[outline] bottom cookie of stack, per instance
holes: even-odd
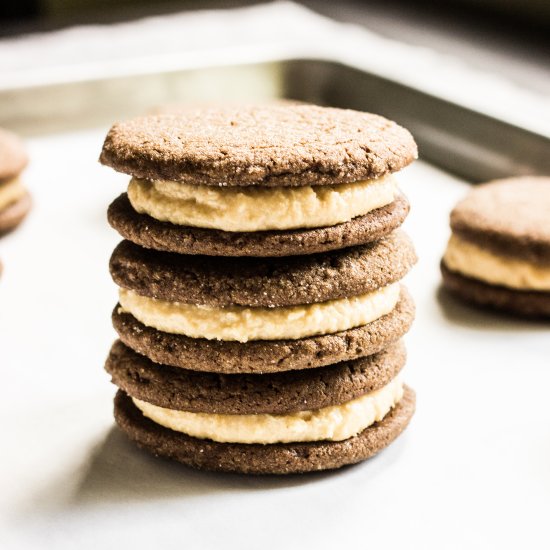
[[[267,374],[227,374],[205,373],[157,364],[131,350],[120,342],[115,342],[105,366],[119,390],[115,399],[115,418],[122,430],[140,446],[158,456],[170,458],[199,469],[258,474],[288,474],[332,469],[366,460],[391,443],[407,426],[415,410],[415,393],[402,383],[399,373],[405,362],[405,350],[400,342],[375,355],[314,369]]]

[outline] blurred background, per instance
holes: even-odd
[[[446,2],[393,0],[272,2],[234,1],[52,0],[25,0],[1,3],[0,11],[0,125],[29,136],[83,128],[100,128],[122,118],[197,101],[261,101],[284,98],[379,112],[411,128],[426,159],[473,181],[514,174],[550,172],[547,152],[550,123],[550,3],[542,0],[455,0]]]
[[[548,63],[550,52],[550,2],[542,0],[345,0],[336,2],[324,0],[307,0],[298,2],[316,12],[344,22],[354,22],[380,34],[412,44],[423,45],[459,56],[476,65],[504,74],[526,86],[550,93],[550,77]],[[13,36],[25,33],[57,29],[74,25],[111,23],[134,20],[152,15],[167,15],[196,10],[237,8],[267,3],[250,0],[158,0],[154,2],[142,0],[19,0],[15,2],[2,2],[0,8],[0,37]]]
[[[449,0],[445,1],[429,0],[398,0],[380,1],[366,0],[335,2],[310,0],[298,2],[324,13],[343,18],[357,16],[361,11],[365,14],[394,13],[413,20],[417,17],[440,15],[454,20],[459,19],[479,23],[480,18],[491,18],[493,28],[506,24],[517,32],[521,26],[537,27],[543,35],[550,22],[550,4],[545,0]],[[3,3],[0,13],[3,20],[18,24],[22,29],[24,24],[27,29],[50,28],[86,22],[106,22],[125,19],[147,15],[197,9],[228,8],[262,3],[251,0],[158,0],[154,2],[143,0],[119,0],[115,2],[108,0],[20,0],[14,3]],[[3,32],[19,32],[15,26]]]

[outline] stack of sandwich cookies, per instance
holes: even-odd
[[[22,142],[15,134],[6,130],[0,129],[0,236],[16,228],[26,216],[31,206],[31,199],[21,180],[20,176],[29,161]]]
[[[475,187],[451,212],[451,225],[452,233],[441,265],[445,287],[456,295],[471,303],[529,317],[550,317],[550,177],[522,177],[494,181]]]
[[[133,176],[127,193],[112,203],[108,220],[127,239],[116,248],[111,258],[110,271],[120,290],[120,302],[112,314],[118,337],[105,366],[120,389],[115,402],[115,416],[122,429],[143,448],[198,468],[253,473],[290,473],[334,468],[366,459],[390,443],[406,426],[414,411],[414,393],[403,384],[399,373],[406,359],[400,340],[415,316],[412,301],[399,282],[416,260],[410,240],[397,228],[408,212],[407,200],[398,193],[390,174],[411,162],[417,152],[409,132],[377,116],[300,105],[192,112],[141,119],[113,127],[104,145],[101,161]]]

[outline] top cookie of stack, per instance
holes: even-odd
[[[117,124],[108,133],[100,159],[102,163],[133,176],[126,194],[121,195],[109,208],[109,222],[125,238],[144,247],[179,253],[221,256],[284,256],[310,254],[368,243],[384,237],[400,225],[408,213],[409,203],[399,192],[391,174],[406,166],[417,157],[416,145],[408,131],[380,116],[352,111],[306,105],[270,105],[266,106],[190,110],[179,113],[147,117]]]

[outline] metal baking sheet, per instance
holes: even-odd
[[[312,548],[357,547],[438,549],[548,547],[546,523],[550,500],[550,408],[546,404],[550,383],[548,326],[481,313],[452,301],[440,290],[439,261],[448,236],[448,212],[472,181],[507,173],[548,171],[547,138],[463,109],[376,76],[332,61],[282,60],[256,64],[199,69],[28,89],[12,97],[10,126],[26,130],[32,163],[24,176],[36,203],[32,214],[19,230],[0,242],[4,272],[0,281],[0,328],[4,390],[0,404],[3,445],[0,494],[2,547],[11,549],[128,547],[135,549],[168,548]],[[107,203],[126,187],[127,178],[101,166],[96,162],[109,121],[152,107],[163,101],[223,98],[265,99],[283,97],[379,111],[409,126],[419,141],[423,158],[399,176],[413,207],[405,226],[416,243],[420,262],[406,280],[417,302],[417,320],[406,341],[410,353],[404,379],[418,391],[418,412],[406,433],[380,455],[362,464],[332,473],[282,478],[249,477],[195,472],[140,452],[115,429],[112,418],[113,389],[101,367],[114,336],[109,319],[117,294],[107,270],[109,254],[120,239],[104,220]],[[50,110],[27,111],[37,93],[49,102]],[[142,94],[129,94],[138,81]]]
[[[25,88],[0,89],[0,124],[30,135],[93,126],[138,114],[166,103],[201,101],[249,101],[266,100],[283,96],[309,102],[376,112],[396,120],[411,130],[419,144],[424,159],[471,181],[480,181],[517,174],[550,173],[550,137],[486,115],[465,105],[443,100],[420,90],[348,64],[328,59],[289,59],[199,68],[184,68],[156,73],[143,73],[71,82],[67,81],[30,86]]]

